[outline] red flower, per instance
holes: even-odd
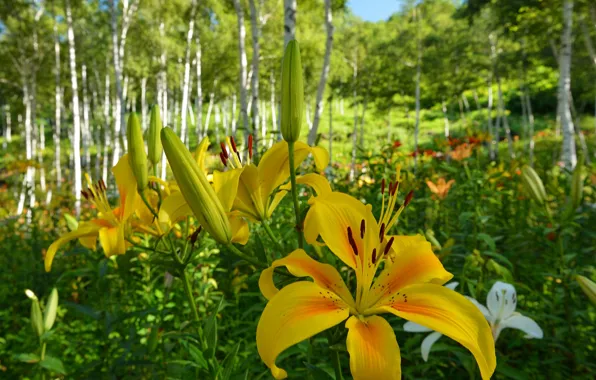
[[[394,140],[393,147],[395,149],[396,149],[400,147],[401,145],[402,147],[402,144],[400,140],[396,140],[395,142]]]

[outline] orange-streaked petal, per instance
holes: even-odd
[[[131,167],[130,167],[127,155],[127,153],[121,157],[116,165],[112,169],[113,174],[114,174],[120,197],[120,203],[122,211],[120,217],[122,221],[127,220],[134,211],[135,210],[137,193],[137,185],[135,177]]]
[[[274,261],[269,268],[265,269],[261,274],[259,281],[259,286],[264,296],[268,299],[273,298],[279,291],[275,286],[273,279],[273,274],[276,267],[285,266],[291,274],[297,277],[311,277],[315,283],[325,290],[322,295],[324,296],[332,292],[336,294],[344,300],[349,306],[354,306],[354,300],[342,278],[338,271],[331,265],[318,262],[307,255],[305,251],[301,249],[297,249],[285,257]]]
[[[360,319],[355,316],[351,316],[346,323],[346,326],[349,330],[347,337],[347,347],[350,357],[350,368],[354,380],[397,380],[401,378],[401,360],[400,351],[394,331],[388,322],[383,318],[379,316],[371,316]]]
[[[60,248],[68,242],[72,240],[79,239],[92,236],[97,236],[101,227],[94,223],[84,223],[80,222],[76,230],[70,232],[63,235],[58,239],[51,244],[48,249],[45,255],[44,264],[46,272],[50,272],[51,267],[54,257],[58,250]]]
[[[449,281],[454,276],[445,270],[442,264],[433,252],[430,243],[421,235],[416,235],[412,236],[397,236],[387,237],[387,239],[393,238],[392,251],[391,255],[385,258],[393,264],[386,266],[375,281],[368,295],[366,303],[367,307],[374,307],[374,303],[384,303],[388,299],[392,297],[404,287],[414,284],[423,283],[430,283],[442,285]]]
[[[325,290],[316,284],[308,281],[299,281],[285,287],[268,302],[262,314],[258,324],[256,333],[257,347],[260,356],[264,363],[269,367],[274,378],[283,379],[287,377],[286,371],[278,367],[275,362],[278,355],[286,349],[298,343],[340,323],[349,316],[349,306],[333,293],[327,294]]]
[[[103,228],[99,230],[99,240],[102,247],[107,258],[115,255],[121,255],[126,253],[127,246],[125,238],[124,224],[120,224],[120,225],[108,228]]]
[[[496,367],[496,362],[494,342],[490,326],[483,315],[476,306],[459,293],[440,285],[434,284],[415,284],[401,289],[399,293],[387,301],[386,306],[378,306],[374,309],[365,311],[365,314],[377,314],[381,312],[388,312],[441,333],[457,341],[469,350],[474,356],[479,366],[483,380],[490,379]]]

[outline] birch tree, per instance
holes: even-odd
[[[414,156],[414,168],[417,169],[418,157],[419,130],[420,118],[420,82],[421,76],[422,54],[422,45],[420,33],[421,25],[419,12],[416,8],[413,15],[416,19],[417,26],[416,27],[416,42],[417,56],[415,84],[415,112],[414,147],[414,152],[416,153]]]
[[[560,102],[559,101],[558,111],[561,121],[561,128],[563,136],[562,151],[562,160],[565,166],[569,170],[573,170],[577,163],[576,149],[574,135],[574,126],[570,110],[570,103],[569,95],[571,83],[571,61],[572,47],[571,42],[572,34],[573,0],[564,0],[563,7],[563,26],[561,40],[561,49],[559,63],[560,72],[559,76],[558,91]]]
[[[55,65],[54,69],[55,81],[55,114],[53,139],[54,145],[54,167],[56,178],[56,188],[60,191],[62,183],[61,156],[61,148],[60,144],[61,138],[61,120],[62,116],[61,111],[61,69],[60,46],[58,31],[58,21],[54,15],[54,27],[53,25],[54,39]]]
[[[284,49],[288,42],[295,39],[296,20],[297,8],[297,0],[284,0]]]
[[[247,96],[247,63],[245,41],[246,33],[244,21],[244,11],[240,2],[240,0],[234,0],[234,4],[237,16],[238,32],[239,62],[240,69],[239,74],[240,107],[240,114],[244,131],[245,141],[248,141],[248,135],[250,132],[248,128]]]
[[[193,38],[195,19],[197,4],[197,0],[192,0],[191,3],[190,17],[187,34],[184,70],[184,76],[182,89],[181,118],[181,139],[188,147],[188,141],[187,120],[189,100],[190,68],[190,62],[191,46]]]
[[[196,114],[195,123],[196,127],[195,134],[200,142],[201,138],[202,118],[203,101],[202,82],[202,63],[201,61],[202,57],[201,44],[199,30],[197,30],[195,39],[196,49],[196,56],[195,60],[196,68],[197,95],[195,101],[195,108]]]
[[[313,145],[316,140],[319,125],[323,110],[323,97],[326,84],[330,69],[331,55],[333,44],[333,40],[334,28],[332,18],[331,0],[324,0],[325,8],[325,23],[327,35],[326,40],[324,60],[317,90],[313,124],[308,137],[308,144]]]
[[[252,106],[251,110],[252,128],[251,128],[254,135],[254,151],[258,156],[258,142],[257,133],[260,124],[259,113],[259,71],[260,49],[261,20],[259,16],[259,11],[255,5],[255,0],[249,0],[251,22],[252,42],[253,53],[252,56],[252,69],[251,86]]]

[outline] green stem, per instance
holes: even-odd
[[[294,142],[288,142],[289,160],[290,177],[292,190],[292,196],[294,207],[296,222],[296,228],[298,236],[298,242],[299,248],[304,248],[302,229],[302,225],[300,215],[300,210],[298,200],[298,195],[296,181],[295,165],[294,154]]]
[[[333,365],[335,372],[335,379],[338,380],[343,380],[343,378],[340,360],[339,356],[339,352],[336,350],[331,350],[332,359]]]
[[[153,215],[155,219],[159,219],[158,215],[147,200],[145,196],[144,191],[140,191],[138,192],[142,200],[146,206],[150,211]]]
[[[187,272],[184,269],[182,272],[185,291],[186,294],[189,302],[190,303],[194,321],[198,323],[200,321],[199,316],[194,298],[192,294],[192,290],[189,277]]]
[[[277,247],[280,252],[280,254],[283,254],[284,249],[278,237],[276,237],[274,233],[266,222],[263,222],[262,224],[267,234]]]
[[[256,259],[244,253],[237,248],[231,244],[227,245],[227,246],[230,251],[240,258],[258,267],[263,268],[268,268],[268,266],[267,265],[260,262]]]

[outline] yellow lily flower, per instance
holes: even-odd
[[[247,164],[242,163],[234,139],[226,139],[227,147],[222,142],[222,150],[220,157],[222,162],[230,169],[224,172],[214,171],[213,184],[216,192],[237,192],[233,200],[232,210],[238,211],[240,215],[244,216],[254,221],[263,221],[269,219],[272,213],[288,191],[277,191],[279,186],[286,182],[290,176],[288,146],[287,141],[281,141],[275,144],[264,153],[257,167],[250,160],[252,153],[252,137],[249,136],[249,160]],[[329,153],[323,147],[312,147],[300,141],[295,141],[295,165],[297,166],[312,152],[316,167],[322,171],[328,164]]]
[[[393,329],[379,314],[389,313],[430,328],[456,340],[472,352],[479,366],[483,379],[489,379],[496,367],[494,344],[490,327],[481,312],[466,297],[442,286],[454,276],[446,271],[432,251],[431,246],[422,236],[384,236],[398,216],[392,214],[395,208],[397,184],[390,184],[388,205],[377,222],[369,206],[348,195],[332,191],[322,176],[311,175],[302,182],[312,184],[318,195],[309,201],[311,206],[305,221],[305,237],[312,245],[320,238],[336,256],[355,272],[357,286],[354,298],[336,268],[317,262],[299,249],[284,258],[274,261],[270,267],[262,272],[259,282],[260,289],[268,301],[257,327],[257,346],[260,356],[276,379],[287,378],[287,372],[275,364],[277,356],[290,346],[343,322],[348,330],[346,345],[350,356],[350,367],[354,379],[401,379],[400,351]],[[313,282],[299,281],[286,286],[280,290],[276,288],[273,279],[274,268],[284,266],[293,275],[299,277],[311,277]],[[394,254],[392,266],[386,258],[392,249]],[[386,263],[376,277],[381,262]]]
[[[446,182],[444,178],[439,178],[436,184],[429,180],[425,181],[427,185],[431,191],[433,193],[441,200],[445,199],[451,187],[456,181],[452,179]]]
[[[138,194],[136,180],[129,164],[127,155],[123,155],[112,170],[118,188],[120,199],[120,205],[113,210],[109,204],[106,193],[107,188],[103,180],[93,185],[90,175],[86,175],[88,189],[82,192],[83,196],[98,209],[98,217],[90,221],[79,223],[77,229],[64,235],[50,245],[45,256],[45,270],[49,272],[55,255],[60,247],[72,240],[79,239],[82,245],[91,249],[95,249],[97,237],[107,257],[119,254],[124,254],[130,244],[125,239],[129,229],[128,222],[136,207]]]

